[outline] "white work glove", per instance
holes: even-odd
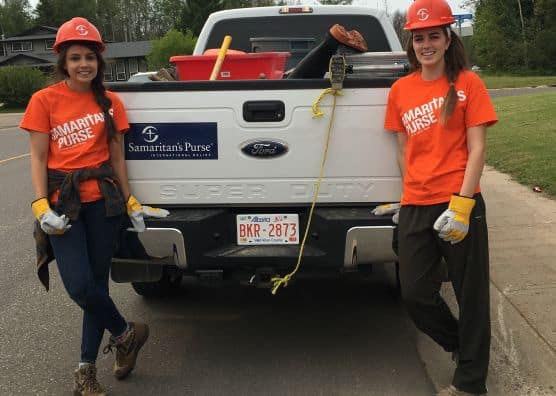
[[[435,222],[433,226],[434,230],[438,231],[440,238],[445,241],[449,241],[453,244],[457,243],[463,240],[467,234],[469,229],[469,221],[472,210],[475,204],[475,199],[457,195],[452,195],[448,209],[441,214]]]
[[[144,221],[144,217],[148,217],[163,218],[168,216],[169,212],[164,209],[149,207],[151,206],[141,205],[133,195],[130,195],[126,203],[127,211],[129,217],[134,228],[128,228],[128,231],[139,232],[143,232],[147,229]]]
[[[386,204],[380,205],[376,207],[371,212],[375,215],[380,216],[389,214],[393,214],[392,219],[393,224],[398,224],[399,218],[399,211],[401,206],[400,203],[388,203],[390,204]]]
[[[47,198],[43,197],[32,202],[32,210],[39,223],[41,228],[45,233],[53,235],[59,235],[65,233],[71,226],[69,223],[70,220],[64,215],[59,215],[51,209]]]

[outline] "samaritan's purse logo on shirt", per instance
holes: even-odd
[[[438,123],[438,118],[439,110],[442,106],[444,102],[444,97],[436,97],[428,102],[409,110],[402,114],[402,121],[408,135],[413,136],[426,131],[434,124]],[[457,93],[458,100],[462,102],[468,99],[463,90],[458,90]]]
[[[95,138],[92,127],[100,123],[104,123],[104,114],[100,111],[99,113],[87,114],[83,117],[68,121],[58,125],[51,129],[50,136],[52,140],[56,141],[60,150],[64,150],[83,144],[90,139]],[[110,114],[113,115],[113,109],[110,109]]]

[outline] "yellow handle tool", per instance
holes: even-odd
[[[232,39],[231,35],[226,35],[223,41],[217,58],[215,63],[209,80],[216,80],[221,68],[227,51],[231,43]]]

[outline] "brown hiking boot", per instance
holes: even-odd
[[[88,364],[79,368],[74,371],[74,396],[106,396],[106,393],[98,382],[96,378],[96,366],[93,364]]]
[[[487,394],[485,393],[478,394],[474,393],[470,393],[457,389],[455,386],[451,385],[438,392],[436,396],[482,396]]]
[[[110,337],[109,344],[105,347],[103,351],[105,354],[116,349],[116,358],[113,367],[114,376],[118,379],[122,379],[128,376],[135,366],[138,354],[140,350],[147,340],[149,336],[149,328],[146,324],[140,323],[129,322],[129,330],[123,341],[117,342],[114,338]]]
[[[342,25],[336,24],[330,28],[329,32],[331,36],[339,42],[360,52],[366,52],[368,49],[367,44],[364,38],[358,31],[355,30],[347,31]]]

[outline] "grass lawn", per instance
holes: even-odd
[[[481,78],[489,89],[502,88],[529,87],[547,85],[552,85],[556,84],[556,76],[498,76],[479,73]]]
[[[500,121],[487,131],[487,163],[502,172],[510,174],[514,179],[522,184],[531,188],[538,186],[551,197],[556,198],[556,111],[556,92],[496,98],[493,101]]]

